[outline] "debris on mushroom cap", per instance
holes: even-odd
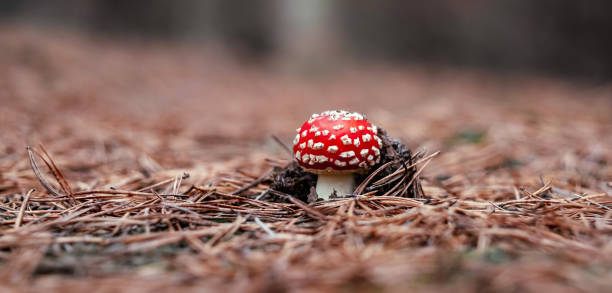
[[[297,134],[293,142],[293,149],[295,160],[306,170],[313,173],[347,173],[364,171],[379,162],[382,143],[378,135],[377,127],[371,124],[362,114],[340,110],[326,111],[319,114],[314,114],[297,130]]]

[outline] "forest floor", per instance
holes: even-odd
[[[612,84],[592,85],[531,76],[496,75],[470,70],[412,68],[401,70],[379,65],[363,65],[292,74],[244,61],[232,61],[219,52],[190,46],[138,41],[115,41],[62,32],[2,27],[0,49],[0,292],[155,292],[175,290],[221,292],[309,292],[335,290],[343,292],[545,292],[604,292],[612,283]],[[440,154],[418,163],[424,198],[361,196],[308,204],[290,196],[278,197],[269,191],[269,169],[290,162],[280,143],[290,144],[296,130],[312,113],[338,108],[359,111],[413,150]]]

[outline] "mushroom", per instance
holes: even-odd
[[[379,162],[382,145],[382,141],[377,135],[377,127],[368,122],[364,115],[355,112],[351,113],[343,110],[334,110],[312,115],[310,119],[297,129],[297,134],[293,142],[293,151],[295,159],[304,170],[318,175],[316,190],[318,196],[328,200],[332,194],[341,195],[352,194],[355,186],[354,173],[363,173]]]

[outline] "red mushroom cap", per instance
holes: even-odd
[[[382,145],[382,141],[377,135],[377,127],[368,122],[364,115],[357,113],[352,113],[345,111],[337,110],[335,111],[326,111],[320,114],[315,114],[299,128],[294,141],[293,151],[296,161],[307,171],[318,174],[325,173],[348,173],[365,171],[379,162]]]

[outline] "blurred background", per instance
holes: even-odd
[[[186,0],[182,1],[152,0],[123,1],[119,0],[5,0],[0,3],[1,19],[45,26],[63,27],[91,34],[122,38],[146,38],[220,46],[246,62],[289,62],[303,70],[317,70],[347,61],[367,62],[378,61],[400,66],[412,64],[480,68],[504,72],[529,72],[597,81],[608,80],[612,75],[612,16],[612,2],[603,0],[586,1],[560,0],[528,1],[444,0],[427,1],[354,1],[344,0],[284,1]]]
[[[17,156],[23,144],[53,143],[66,139],[65,145],[74,145],[65,134],[82,139],[76,145],[83,148],[83,158],[91,158],[92,148],[107,145],[98,159],[108,161],[114,145],[138,147],[131,159],[145,152],[162,167],[192,166],[195,160],[231,159],[239,151],[228,146],[243,146],[249,151],[279,151],[269,135],[276,135],[289,145],[296,129],[310,114],[337,108],[362,112],[392,135],[401,138],[413,148],[451,150],[460,143],[494,143],[500,153],[516,152],[506,147],[536,136],[549,135],[548,145],[558,145],[553,149],[544,148],[539,155],[556,158],[581,149],[573,135],[582,134],[584,147],[600,146],[610,127],[612,60],[612,1],[582,1],[562,0],[524,1],[447,0],[423,1],[301,0],[272,1],[196,0],[173,1],[165,0],[5,0],[0,2],[0,122],[5,137],[0,147]],[[567,116],[585,118],[594,129],[589,133]],[[520,157],[533,153],[533,146],[525,145]],[[544,133],[553,127],[558,133]]]

